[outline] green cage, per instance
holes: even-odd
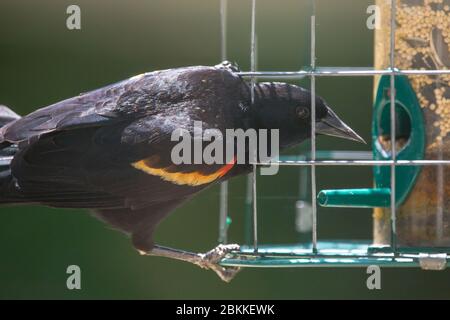
[[[298,210],[310,210],[312,217],[312,237],[310,242],[287,245],[258,244],[257,181],[257,168],[265,163],[254,164],[252,173],[248,178],[246,209],[246,234],[247,244],[241,246],[240,251],[233,251],[220,261],[221,266],[246,267],[362,267],[372,265],[379,265],[385,267],[419,267],[423,269],[440,270],[445,268],[449,262],[450,246],[405,246],[399,244],[396,223],[397,219],[396,212],[410,193],[423,166],[441,166],[450,164],[448,160],[425,160],[424,154],[426,145],[425,121],[423,117],[421,105],[408,79],[412,75],[437,75],[450,73],[448,69],[434,70],[400,70],[394,65],[396,1],[390,8],[390,66],[382,71],[371,68],[321,68],[316,66],[315,47],[316,20],[313,0],[311,22],[311,66],[303,70],[288,72],[256,72],[256,43],[255,20],[256,1],[252,0],[251,67],[250,72],[241,72],[241,76],[250,78],[254,81],[259,78],[283,78],[298,79],[309,76],[311,82],[313,119],[315,112],[315,78],[322,76],[373,76],[378,77],[376,96],[373,108],[371,152],[316,151],[315,126],[312,126],[311,150],[307,155],[282,157],[276,162],[281,166],[297,166],[311,169],[311,199],[301,199],[307,206]],[[372,240],[362,241],[319,241],[317,234],[317,204],[324,206],[378,208],[382,207],[390,209],[390,243],[375,245]],[[316,190],[315,166],[373,166],[374,188],[364,189]],[[225,182],[221,187],[221,202],[219,236],[219,243],[227,243],[227,230],[231,220],[227,216],[227,192],[228,186]],[[222,60],[226,58],[225,40],[226,0],[221,0],[222,34]],[[380,143],[380,136],[395,142],[387,148]],[[401,146],[396,145],[400,136],[407,142]]]

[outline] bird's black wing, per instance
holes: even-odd
[[[37,140],[43,135],[57,131],[61,131],[91,127],[96,127],[117,122],[123,121],[127,113],[123,111],[128,103],[145,110],[146,106],[140,101],[135,93],[147,87],[153,81],[155,76],[151,73],[134,77],[96,90],[81,94],[75,97],[61,101],[47,107],[39,109],[15,121],[9,123],[0,129],[0,143],[32,143]],[[147,93],[144,98],[149,98]]]
[[[146,83],[152,81],[154,77],[150,74],[131,78],[121,82],[62,101],[36,111],[24,117],[9,123],[0,129],[0,145],[17,144],[18,150],[11,164],[12,174],[21,191],[5,199],[15,202],[36,202],[52,205],[72,207],[92,207],[118,205],[118,198],[104,192],[90,190],[84,185],[86,172],[83,160],[87,158],[94,142],[90,141],[94,133],[101,128],[113,128],[125,125],[133,120],[122,114],[121,109],[124,101],[131,103],[130,92],[135,92],[147,87]],[[136,101],[135,105],[145,110],[145,106]]]
[[[60,207],[104,208],[119,207],[127,207],[135,209],[146,206],[156,201],[174,200],[189,195],[201,188],[184,183],[176,183],[165,178],[176,172],[189,174],[200,170],[207,172],[213,169],[209,166],[184,165],[172,167],[170,157],[171,148],[176,143],[170,140],[171,132],[176,129],[177,123],[171,122],[169,117],[161,118],[149,117],[128,122],[124,121],[120,123],[67,130],[59,130],[40,136],[36,141],[30,140],[20,146],[11,163],[12,173],[20,189],[19,195],[27,202],[35,202]],[[161,174],[152,174],[150,168],[158,169]],[[190,122],[185,116],[183,121]]]
[[[175,75],[171,71],[147,74],[73,98],[39,110],[9,124],[0,130],[0,143],[19,144],[19,149],[10,165],[18,191],[12,202],[34,202],[59,207],[84,208],[96,209],[100,216],[122,230],[136,234],[138,238],[149,239],[149,234],[139,230],[152,230],[158,221],[175,207],[206,186],[222,178],[222,166],[186,165],[171,167],[169,155],[174,142],[169,139],[175,128],[192,126],[192,120],[202,120],[207,127],[224,129],[232,125],[228,122],[239,102],[239,97],[234,90],[238,90],[241,82],[228,73],[208,67],[198,67],[175,71]],[[197,183],[205,177],[209,177],[205,183]],[[157,170],[159,174],[149,171],[147,167]],[[230,76],[232,81],[224,81]]]
[[[134,245],[141,250],[150,250],[152,243],[152,232],[160,220],[192,195],[204,187],[179,184],[163,180],[160,176],[151,175],[132,166],[133,161],[137,161],[142,157],[144,146],[137,149],[126,143],[121,144],[124,133],[131,134],[126,128],[135,127],[137,123],[125,124],[118,125],[75,129],[55,132],[41,136],[39,140],[22,148],[15,156],[11,165],[11,169],[20,191],[15,202],[32,202],[57,207],[93,209],[98,217],[115,227],[132,235]],[[156,156],[164,152],[169,134],[168,127],[154,123],[148,137],[152,142],[146,146],[146,152]]]
[[[31,113],[0,128],[0,145],[6,143],[16,143],[27,144],[32,143],[44,135],[49,133],[93,127],[97,127],[130,121],[149,116],[159,116],[179,118],[188,116],[195,120],[203,121],[212,128],[224,129],[231,119],[240,115],[233,115],[237,105],[241,103],[241,94],[249,94],[241,91],[245,88],[242,80],[228,69],[223,67],[197,67],[172,69],[147,73],[59,102]],[[223,111],[218,115],[217,110]]]

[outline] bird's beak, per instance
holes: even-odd
[[[326,117],[321,119],[320,121],[316,122],[316,133],[319,134],[338,137],[359,142],[366,144],[365,140],[346,124],[328,107],[328,113]]]

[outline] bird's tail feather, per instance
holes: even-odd
[[[11,174],[10,165],[13,157],[17,150],[17,146],[13,144],[7,143],[0,143],[0,202],[5,202],[11,182],[12,178]],[[20,118],[20,116],[6,106],[0,105],[0,128],[11,122],[16,120]]]

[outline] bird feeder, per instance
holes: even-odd
[[[303,74],[312,78],[312,90],[315,91],[314,77],[318,75],[370,75],[375,77],[372,125],[372,159],[357,161],[350,159],[342,161],[351,165],[373,165],[373,188],[329,189],[317,192],[317,204],[321,206],[351,208],[372,208],[374,223],[373,239],[366,241],[317,241],[315,218],[312,224],[313,233],[312,242],[288,245],[247,245],[223,258],[220,265],[237,267],[354,266],[380,265],[394,267],[406,267],[419,266],[425,269],[442,270],[450,262],[450,184],[445,182],[450,178],[450,170],[446,165],[450,164],[450,139],[446,136],[450,131],[450,47],[450,0],[427,0],[421,1],[401,0],[393,1],[377,0],[376,4],[380,10],[380,27],[375,30],[375,70],[327,69],[316,68],[314,55],[315,33],[315,14],[311,19],[312,34],[311,39],[312,69],[289,74]],[[253,211],[253,229],[256,225],[255,205],[256,183],[254,179],[248,186],[247,213],[249,222]],[[320,152],[313,151],[316,158],[309,162],[300,156],[295,159],[285,157],[280,159],[280,164],[298,165],[302,168],[318,165]],[[314,216],[316,202],[301,205],[302,210],[312,208]],[[260,75],[269,77],[277,73],[260,73]],[[248,233],[252,232],[250,223]]]

